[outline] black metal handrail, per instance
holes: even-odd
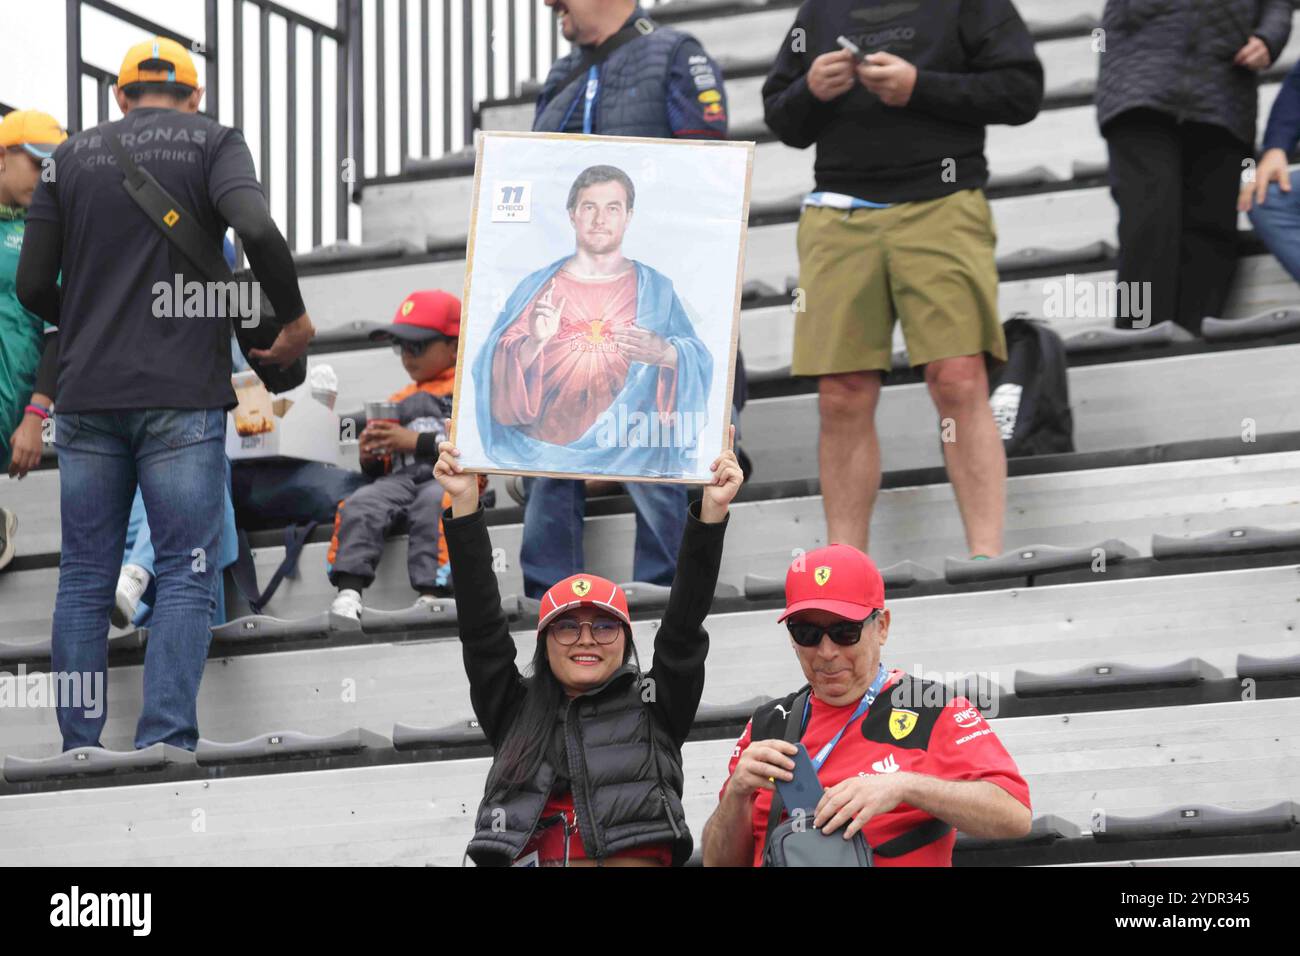
[[[326,154],[323,133],[324,98],[322,64],[327,40],[335,46],[337,82],[334,96],[335,138],[330,164],[336,169],[334,239],[348,238],[352,175],[348,171],[359,156],[351,138],[361,125],[353,123],[349,70],[352,54],[349,27],[359,13],[360,0],[336,0],[336,24],[324,24],[271,0],[204,0],[204,38],[193,38],[106,0],[67,0],[68,129],[74,133],[85,127],[87,104],[83,103],[83,79],[93,80],[96,86],[95,124],[110,118],[110,92],[117,75],[82,59],[82,9],[89,7],[148,33],[172,38],[203,59],[204,111],[215,119],[221,119],[223,79],[219,54],[222,19],[229,17],[231,47],[230,66],[232,95],[228,110],[234,126],[243,129],[246,106],[244,39],[246,13],[254,12],[258,22],[258,107],[259,177],[269,202],[278,201],[279,183],[272,179],[273,150],[282,143],[285,157],[283,189],[286,215],[286,237],[292,249],[300,248],[298,232],[300,158],[298,76],[300,38],[309,42],[311,62],[310,126],[311,246],[320,246],[324,238],[323,206]],[[286,123],[282,132],[272,128],[272,87],[278,79],[283,82]],[[271,27],[273,20],[284,24],[285,41],[279,56],[272,56]]]
[[[542,0],[530,0],[526,7],[512,0],[338,0],[334,25],[322,23],[271,0],[204,0],[204,37],[190,37],[107,0],[67,0],[68,129],[73,133],[86,126],[89,104],[83,102],[83,80],[95,83],[94,123],[109,119],[115,74],[83,59],[82,12],[86,6],[146,32],[176,39],[203,60],[206,113],[243,129],[250,96],[258,106],[258,172],[269,201],[283,193],[287,238],[292,248],[307,246],[298,234],[299,177],[304,145],[299,142],[299,56],[311,56],[310,129],[311,248],[326,239],[322,214],[324,190],[335,189],[334,240],[349,236],[349,209],[365,180],[400,174],[408,157],[436,157],[472,145],[481,102],[519,95],[525,82],[540,80],[563,51],[557,21]],[[324,142],[322,122],[326,106],[322,72],[327,43],[334,46],[336,78],[333,102],[335,140],[331,150]],[[248,89],[244,51],[246,30],[258,30],[256,90]],[[272,123],[273,94],[285,90],[283,131]],[[225,24],[230,45],[229,76],[223,76],[220,48]],[[273,50],[272,23],[284,24],[283,46]],[[283,147],[284,183],[272,172]],[[439,79],[440,109],[435,113],[435,79]],[[641,0],[646,7],[658,6],[657,0]],[[325,182],[332,165],[335,184]],[[396,78],[388,77],[395,58]],[[412,31],[419,37],[413,52]]]

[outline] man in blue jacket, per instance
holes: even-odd
[[[721,71],[693,36],[654,24],[633,0],[547,0],[573,50],[553,64],[537,100],[533,131],[678,138],[723,139],[727,131],[726,99]],[[553,582],[584,569],[582,528],[586,491],[582,481],[546,478],[528,479],[521,561],[526,594],[539,599]],[[633,576],[637,581],[671,585],[687,510],[686,486],[629,482],[626,486],[637,513]]]

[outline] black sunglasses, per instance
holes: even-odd
[[[399,355],[404,353],[412,357],[420,357],[436,339],[430,339],[425,341],[415,342],[395,340],[392,344],[393,353]]]
[[[834,643],[841,646],[852,646],[859,642],[866,625],[874,621],[879,615],[879,610],[874,610],[867,618],[860,622],[848,621],[841,621],[828,625],[821,625],[803,621],[787,620],[786,625],[793,640],[801,647],[816,647],[820,642],[823,634],[829,636]]]

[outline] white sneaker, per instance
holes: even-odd
[[[352,589],[341,589],[329,609],[331,614],[359,621],[362,608],[361,594],[357,591]]]
[[[138,566],[128,564],[122,567],[117,585],[114,606],[110,614],[110,623],[120,629],[130,628],[136,613],[138,604],[150,581],[151,577],[146,570]]]
[[[14,536],[17,526],[17,516],[7,508],[0,508],[0,569],[4,568],[11,562],[15,552]]]
[[[431,612],[440,607],[442,603],[442,599],[434,595],[423,594],[418,597],[412,608],[426,610]]]

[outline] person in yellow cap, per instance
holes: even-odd
[[[203,92],[192,57],[181,44],[156,36],[130,48],[122,63],[114,93],[123,118],[73,135],[53,153],[56,175],[40,182],[33,196],[16,284],[20,302],[60,329],[54,444],[59,458],[61,505],[60,575],[52,628],[52,669],[82,675],[84,686],[105,687],[107,638],[133,498],[139,487],[154,546],[153,610],[135,747],[164,743],[193,751],[199,736],[196,700],[210,641],[209,623],[218,598],[220,548],[229,468],[225,453],[226,411],[236,405],[231,379],[231,319],[214,290],[174,307],[176,285],[200,279],[150,217],[132,200],[109,143],[113,140],[173,198],[177,222],[186,215],[219,256],[227,225],[234,228],[276,317],[255,316],[279,328],[271,348],[249,353],[267,365],[287,366],[303,355],[314,331],[304,306],[290,249],[272,219],[244,135],[198,112]],[[107,714],[101,702],[59,702],[57,716],[65,750],[98,746]]]
[[[51,329],[18,302],[15,282],[26,224],[26,212],[48,160],[67,136],[54,117],[35,110],[16,110],[0,119],[0,470],[20,479],[39,462],[42,449],[42,423],[49,415],[53,385],[51,380],[38,385],[38,368],[46,372],[40,379],[51,379],[58,348]],[[17,518],[11,510],[0,507],[0,570],[11,562],[15,549],[14,540]]]

